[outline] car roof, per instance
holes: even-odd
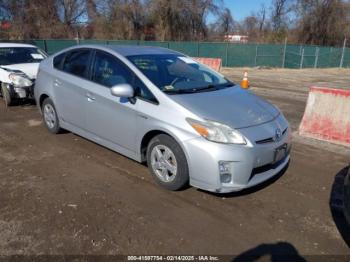
[[[179,54],[178,52],[171,50],[167,48],[150,46],[142,46],[122,45],[108,45],[104,47],[106,47],[124,56],[139,55],[161,54]]]
[[[135,55],[140,55],[161,54],[176,54],[178,55],[182,53],[180,53],[167,48],[150,46],[127,45],[126,45],[77,45],[79,46],[75,46],[70,50],[78,48],[87,48],[104,49],[108,49],[117,53],[125,57]]]
[[[36,46],[28,44],[16,43],[0,43],[0,48],[3,47],[8,47],[6,48],[11,47],[36,47]]]

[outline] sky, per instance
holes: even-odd
[[[254,12],[258,11],[263,3],[265,4],[267,8],[270,6],[271,0],[223,0],[225,7],[227,7],[230,9],[234,19],[238,21],[240,21],[246,17],[246,16],[250,15],[253,10]],[[208,17],[209,22],[213,21],[213,17]]]

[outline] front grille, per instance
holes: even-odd
[[[254,176],[276,168],[285,161],[289,154],[287,153],[285,157],[279,161],[275,163],[266,164],[266,165],[258,167],[253,169],[250,177],[249,180],[251,180]]]
[[[268,138],[267,138],[260,140],[255,141],[256,144],[263,144],[275,142],[275,141],[274,137],[270,137]],[[282,133],[282,137],[285,135],[288,129],[287,127],[286,129],[284,129]]]
[[[274,140],[271,136],[270,138],[268,138],[261,140],[256,141],[256,144],[262,144],[274,142]]]

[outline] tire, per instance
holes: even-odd
[[[188,185],[189,179],[189,173],[188,166],[185,154],[180,146],[174,139],[167,135],[163,134],[155,136],[148,145],[147,150],[147,161],[148,167],[153,177],[159,185],[167,189],[172,191],[176,191],[181,189]]]
[[[9,106],[11,106],[13,103],[13,99],[11,97],[9,90],[8,90],[6,85],[4,84],[2,84],[1,87],[1,91],[3,99],[4,102],[6,107]]]
[[[350,225],[350,166],[349,164],[348,171],[348,172],[345,178],[344,187],[344,191],[343,195],[344,199],[344,214],[348,224]]]
[[[49,132],[56,134],[60,133],[62,130],[59,124],[59,119],[53,102],[50,98],[46,98],[43,102],[42,107],[43,121],[45,125]]]

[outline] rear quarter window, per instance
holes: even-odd
[[[59,55],[58,54],[55,58],[54,56],[53,63],[54,68],[61,70],[62,68],[62,63],[64,58],[66,54],[67,53],[63,53]]]
[[[62,70],[70,74],[84,78],[87,78],[88,71],[89,65],[89,60],[91,52],[87,49],[83,49],[85,50],[75,50],[68,53],[65,57],[63,64]]]

